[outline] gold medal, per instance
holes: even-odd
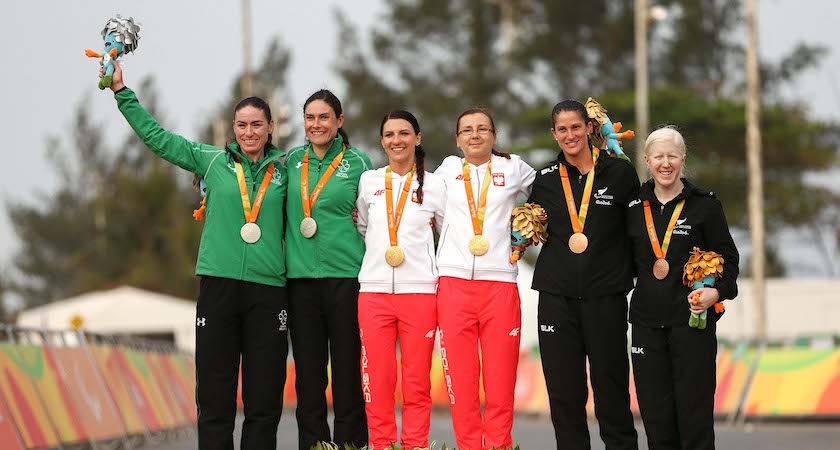
[[[581,232],[577,232],[572,235],[569,240],[568,244],[571,251],[576,254],[580,254],[586,250],[588,246],[588,239],[585,234]]]
[[[261,230],[259,226],[255,223],[250,222],[243,225],[240,230],[240,235],[244,242],[250,244],[254,244],[260,239],[261,235]]]
[[[665,279],[670,271],[670,267],[668,262],[664,259],[657,259],[653,266],[653,273],[656,279],[661,280]]]
[[[388,264],[392,267],[397,267],[402,264],[405,258],[405,254],[401,247],[393,245],[386,250],[385,255],[385,259]]]
[[[308,239],[313,237],[317,230],[317,224],[315,220],[310,217],[305,217],[301,222],[300,227],[300,231],[303,236]]]
[[[469,242],[468,247],[471,253],[476,256],[481,256],[485,254],[489,249],[489,242],[485,236],[481,235],[476,235],[471,238]]]

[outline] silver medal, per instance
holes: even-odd
[[[245,223],[240,230],[240,236],[246,243],[251,244],[256,243],[260,239],[261,235],[261,230],[259,226],[255,223]]]
[[[302,220],[300,227],[300,231],[302,235],[306,238],[310,238],[314,236],[317,230],[317,224],[315,220],[311,217],[307,217]]]

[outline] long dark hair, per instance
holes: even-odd
[[[420,144],[415,147],[414,162],[416,166],[416,178],[419,184],[417,191],[417,199],[419,204],[423,204],[423,193],[424,175],[425,171],[424,166],[425,152]],[[415,133],[418,134],[421,132],[418,120],[412,113],[404,110],[395,110],[385,115],[382,120],[380,127],[380,137],[382,137],[385,123],[391,119],[401,119],[410,123]]]
[[[481,107],[472,107],[462,112],[457,118],[456,123],[455,133],[457,138],[459,130],[460,121],[464,116],[474,114],[482,114],[486,116],[490,120],[492,131],[495,135],[496,131],[495,123],[491,112],[487,108]],[[499,151],[494,147],[492,150],[492,154],[494,155],[503,157],[509,160],[511,157],[509,153]]]
[[[340,100],[330,91],[325,89],[321,89],[309,96],[303,106],[304,112],[306,108],[312,101],[319,100],[323,101],[329,105],[333,110],[337,118],[341,116],[343,112]],[[349,137],[342,127],[339,127],[337,131],[344,141],[345,145],[350,146]]]

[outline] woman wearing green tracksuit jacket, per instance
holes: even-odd
[[[285,167],[278,159],[283,155],[271,142],[272,121],[269,107],[262,99],[252,97],[242,100],[236,108],[233,123],[236,141],[223,149],[191,141],[163,129],[139,102],[135,94],[123,84],[120,67],[116,63],[112,86],[119,109],[139,137],[158,156],[203,178],[206,184],[206,223],[202,233],[196,271],[201,278],[197,307],[196,338],[196,400],[198,408],[198,446],[200,450],[232,450],[238,378],[241,360],[244,416],[241,444],[243,450],[274,450],[276,445],[277,428],[282,410],[286,370],[288,313],[285,284],[286,274],[282,246],[287,179]]]
[[[304,104],[304,125],[308,141],[306,145],[289,150],[286,160],[289,185],[287,201],[286,254],[289,281],[290,329],[296,371],[297,417],[300,450],[307,450],[319,441],[335,442],[342,449],[346,443],[363,448],[368,439],[360,369],[361,348],[357,311],[359,289],[358,276],[364,254],[364,242],[354,225],[353,216],[360,175],[372,167],[369,158],[362,152],[352,147],[342,127],[344,120],[340,101],[330,91],[320,90],[311,95]],[[335,417],[332,439],[327,421],[327,407],[325,392],[328,384],[327,365],[329,356],[332,378],[332,395]]]

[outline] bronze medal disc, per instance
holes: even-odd
[[[390,246],[385,253],[385,259],[388,264],[392,267],[397,267],[402,264],[405,258],[404,251],[398,246]]]
[[[658,280],[662,280],[666,278],[670,270],[669,263],[664,259],[658,259],[653,266],[653,274]]]
[[[317,223],[313,218],[309,217],[305,217],[302,221],[300,225],[300,231],[303,236],[308,239],[314,236],[317,230]]]
[[[240,230],[240,235],[243,241],[249,244],[254,244],[260,239],[261,235],[261,230],[259,226],[255,223],[250,223],[250,222],[243,225]]]
[[[485,236],[481,235],[474,235],[470,240],[468,246],[471,253],[476,256],[480,256],[485,254],[489,249],[489,242]]]
[[[576,254],[580,254],[586,250],[588,246],[588,239],[585,234],[581,233],[574,233],[570,238],[568,243],[570,250]]]

